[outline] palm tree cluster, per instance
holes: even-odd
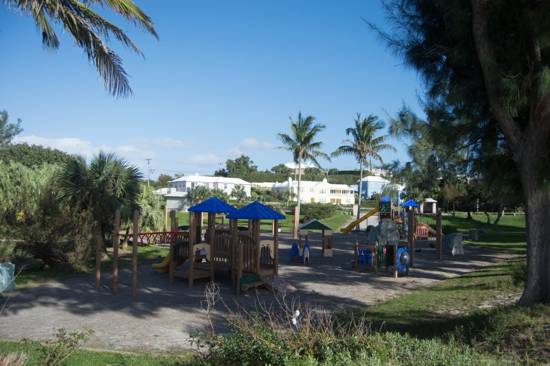
[[[346,135],[349,136],[331,155],[335,157],[343,155],[351,155],[355,157],[360,166],[359,205],[357,216],[360,217],[360,211],[362,188],[363,169],[368,159],[369,167],[372,171],[372,158],[382,164],[383,162],[380,152],[384,150],[396,150],[392,145],[386,143],[388,135],[376,135],[384,128],[384,124],[376,115],[370,115],[363,119],[358,113],[354,121],[354,126],[346,129]],[[318,158],[322,157],[330,162],[330,156],[321,150],[322,143],[319,139],[319,133],[325,129],[325,125],[316,122],[316,118],[310,115],[305,117],[299,112],[295,120],[291,119],[290,134],[279,133],[278,136],[283,145],[282,148],[292,153],[294,162],[298,167],[298,183],[296,195],[297,202],[296,217],[300,217],[302,165],[307,162],[312,162],[316,167],[321,168]],[[298,228],[295,224],[293,237],[297,237]]]
[[[73,157],[60,172],[57,180],[59,189],[60,199],[73,207],[83,211],[89,211],[94,221],[92,232],[96,240],[104,247],[105,235],[113,221],[114,213],[117,209],[122,209],[127,213],[138,207],[137,201],[140,193],[140,182],[142,175],[137,168],[130,165],[124,160],[116,157],[113,153],[100,152],[88,165],[83,157]]]

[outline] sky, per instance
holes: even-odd
[[[5,5],[0,5],[0,43],[2,47],[0,74],[0,110],[7,110],[12,120],[20,117],[24,130],[16,141],[43,145],[82,155],[89,159],[100,150],[116,152],[147,174],[146,159],[150,159],[151,177],[161,174],[211,174],[229,159],[245,153],[262,169],[268,169],[277,164],[291,161],[291,154],[281,149],[276,134],[289,131],[290,117],[295,118],[298,112],[313,116],[327,128],[320,135],[325,153],[330,153],[339,146],[357,113],[378,115],[383,121],[394,115],[404,103],[420,113],[418,98],[422,91],[422,83],[418,75],[388,50],[378,36],[372,32],[363,19],[387,28],[381,4],[376,0],[317,1],[312,0],[259,1],[136,1],[152,19],[159,36],[158,40],[113,14],[102,12],[114,23],[123,27],[145,54],[143,58],[114,42],[109,43],[122,56],[134,95],[128,98],[113,98],[104,88],[101,80],[81,49],[58,27],[62,45],[56,52],[42,48],[40,33],[29,16]],[[407,160],[405,142],[391,139],[398,152],[382,153],[384,161]],[[341,157],[322,164],[324,168],[355,169],[357,164],[352,157]]]

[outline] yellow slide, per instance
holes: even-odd
[[[167,255],[163,260],[161,263],[153,264],[152,267],[157,271],[161,273],[166,273],[169,271],[170,261],[170,255]],[[183,260],[184,259],[180,258],[176,260],[176,267],[181,265],[183,262]]]
[[[358,219],[352,222],[344,228],[341,229],[341,232],[345,234],[349,233],[351,231],[359,224],[370,217],[379,212],[379,206],[378,206],[369,211],[369,212]]]

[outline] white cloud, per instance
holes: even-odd
[[[248,149],[256,149],[254,150],[261,149],[269,149],[273,148],[273,144],[269,142],[265,141],[260,141],[255,138],[247,138],[243,140],[242,140],[240,144],[241,147]]]
[[[223,158],[215,154],[211,153],[208,153],[204,154],[197,154],[192,156],[189,160],[190,163],[197,165],[216,165],[220,164],[224,162]]]
[[[93,145],[88,141],[76,137],[58,138],[49,138],[33,135],[29,135],[27,136],[18,136],[14,138],[14,142],[19,143],[27,143],[31,145],[40,145],[61,150],[70,154],[76,154],[88,157],[95,153]]]
[[[265,141],[261,141],[253,137],[249,137],[242,140],[238,145],[228,151],[231,156],[237,156],[249,153],[250,151],[259,150],[273,149],[275,147],[269,142]]]

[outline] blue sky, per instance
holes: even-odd
[[[68,36],[63,34],[61,48],[55,52],[43,49],[40,36],[31,18],[0,4],[0,42],[2,49],[0,76],[0,109],[6,109],[12,118],[22,118],[24,130],[18,140],[51,146],[90,157],[100,149],[116,152],[145,171],[145,159],[150,157],[154,173],[211,173],[225,162],[241,153],[249,155],[260,168],[269,168],[278,163],[290,161],[290,154],[278,149],[277,133],[288,131],[290,117],[300,112],[313,115],[328,128],[320,135],[326,152],[332,152],[345,137],[345,128],[351,126],[355,113],[376,114],[383,119],[394,114],[404,102],[419,112],[418,97],[422,89],[421,79],[387,49],[361,18],[384,25],[383,9],[376,0],[348,1],[166,1],[137,1],[153,20],[161,39],[156,39],[110,14],[109,18],[126,29],[145,54],[143,59],[112,42],[113,47],[122,55],[135,95],[126,99],[114,99],[105,90],[93,67]],[[400,141],[392,141],[399,151],[382,154],[387,161],[407,159],[405,144]],[[343,157],[324,164],[328,168],[356,168],[353,158]]]

